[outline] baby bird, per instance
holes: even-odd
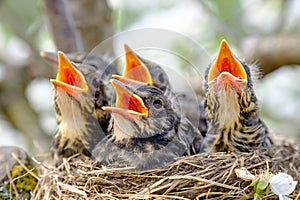
[[[56,79],[49,80],[54,84],[53,93],[53,102],[56,113],[58,124],[56,135],[54,136],[52,150],[52,156],[55,163],[59,163],[62,157],[68,157],[74,154],[79,153],[89,156],[91,155],[91,151],[97,143],[103,139],[105,135],[100,126],[95,110],[95,100],[93,95],[92,97],[90,88],[83,74],[77,69],[75,67],[62,52],[58,52],[58,71]]]
[[[267,128],[260,118],[257,98],[254,92],[253,87],[251,69],[247,64],[242,62],[234,56],[225,40],[224,39],[221,43],[218,55],[214,61],[209,67],[206,72],[205,79],[206,99],[205,104],[208,123],[208,130],[205,140],[212,151],[239,152],[245,152],[265,146],[271,145],[272,143],[269,137]]]
[[[95,160],[107,164],[122,164],[128,166],[133,167],[137,170],[143,170],[163,167],[172,162],[181,156],[194,154],[200,152],[202,137],[199,131],[191,124],[187,118],[182,118],[171,107],[172,103],[164,93],[164,92],[156,87],[137,83],[132,83],[126,84],[113,78],[111,82],[115,88],[116,92],[116,102],[115,107],[103,107],[104,110],[111,113],[112,117],[110,129],[111,133],[107,139],[103,140],[97,145],[92,154]]]

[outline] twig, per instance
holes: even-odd
[[[67,184],[61,183],[63,182],[58,182],[58,186],[59,186],[64,189],[73,193],[77,193],[76,194],[84,196],[86,199],[87,197],[87,195],[85,191],[80,190],[73,186]]]
[[[231,168],[227,177],[223,183],[225,184],[231,175],[233,171],[236,166],[237,163],[239,159],[236,159],[234,163]]]
[[[138,195],[142,195],[147,193],[147,192],[151,193],[151,190],[157,186],[161,184],[165,181],[167,180],[167,178],[163,178],[165,179],[162,179],[153,184],[147,188],[144,189],[140,192],[136,194]]]
[[[197,177],[185,176],[172,176],[174,177],[169,177],[169,179],[186,179],[195,180],[201,182],[212,184],[214,184],[216,186],[223,187],[229,189],[236,190],[240,190],[240,188],[231,186],[229,185],[224,184],[209,180]]]
[[[160,195],[151,194],[147,195],[138,195],[131,198],[147,199],[152,198],[167,199],[172,199],[185,200],[189,200],[188,198],[180,197],[181,196],[167,195]],[[129,198],[131,199],[130,196]]]
[[[12,156],[18,163],[19,164],[28,172],[25,174],[29,173],[30,174],[39,181],[41,179],[39,177],[35,175],[32,171],[36,169],[34,168],[33,167],[30,171],[18,158],[17,156],[13,151]]]
[[[16,197],[17,200],[18,198],[18,192],[14,183],[13,184],[13,180],[12,177],[10,173],[11,173],[8,167],[8,165],[6,165],[6,170],[10,183],[10,199],[12,199],[12,187],[14,189]]]

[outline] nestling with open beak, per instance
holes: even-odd
[[[52,156],[55,163],[59,163],[62,157],[68,157],[74,154],[79,153],[89,156],[91,155],[91,151],[98,142],[104,138],[104,134],[99,123],[95,110],[95,100],[91,93],[90,88],[83,74],[77,69],[75,67],[62,52],[58,52],[58,71],[56,79],[49,80],[54,84],[53,93],[53,102],[58,123],[58,128],[53,140],[52,150]]]
[[[106,133],[109,124],[110,114],[106,112],[100,107],[110,105],[115,101],[115,93],[113,88],[109,81],[111,78],[112,74],[118,74],[117,66],[112,63],[106,58],[100,55],[88,55],[84,53],[70,53],[66,55],[69,59],[74,67],[83,75],[88,85],[90,94],[94,97],[95,105],[95,111],[102,130]],[[57,53],[51,52],[41,52],[41,56],[48,61],[58,67],[58,58]]]
[[[185,118],[181,118],[171,107],[172,103],[164,93],[164,92],[155,87],[143,84],[135,83],[126,84],[113,78],[111,82],[115,88],[116,92],[116,103],[115,107],[103,107],[103,109],[112,114],[111,126],[110,127],[111,134],[107,139],[99,143],[92,153],[96,161],[108,164],[121,164],[132,167],[138,170],[142,170],[163,167],[172,162],[181,156],[194,154],[199,152],[202,144],[202,137],[199,131]]]
[[[264,146],[268,146],[273,144],[268,136],[268,131],[266,126],[261,120],[259,116],[259,111],[257,99],[253,89],[252,76],[252,72],[249,66],[239,60],[234,56],[225,40],[222,40],[220,47],[219,52],[217,57],[207,70],[205,76],[206,100],[205,104],[208,121],[208,130],[205,140],[212,151],[241,152],[246,152]]]
[[[198,101],[193,95],[185,91],[181,91],[176,93],[172,91],[171,85],[167,74],[162,67],[158,64],[149,60],[147,60],[138,55],[126,44],[124,46],[125,51],[126,63],[123,72],[122,77],[118,75],[111,76],[116,79],[122,79],[123,82],[129,79],[128,82],[132,82],[133,80],[145,83],[156,87],[160,89],[165,92],[169,99],[174,99],[174,101],[179,103],[173,107],[176,111],[181,113],[189,119],[200,131],[203,136],[206,134],[207,129],[207,125],[204,106],[202,101]]]

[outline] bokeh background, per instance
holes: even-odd
[[[263,119],[274,134],[279,134],[288,137],[300,137],[300,131],[300,57],[300,2],[296,0],[242,0],[188,0],[184,1],[174,0],[161,1],[157,0],[150,1],[142,0],[127,1],[123,0],[109,0],[105,1],[81,0],[76,1],[68,0],[29,0],[25,1],[11,0],[0,0],[0,145],[16,145],[22,147],[31,154],[37,154],[49,151],[52,137],[56,129],[55,113],[52,106],[51,91],[52,86],[49,79],[56,77],[56,69],[39,57],[39,51],[55,51],[59,49],[66,52],[79,51],[89,52],[97,44],[111,36],[125,31],[146,28],[156,28],[169,30],[184,35],[200,45],[212,59],[216,54],[220,41],[225,38],[238,56],[242,59],[260,66],[263,76],[256,84],[256,92],[260,100]],[[191,58],[196,58],[198,53],[189,51],[189,45],[184,43],[175,43],[172,48]],[[114,56],[122,47],[112,39],[103,52],[110,56]],[[176,63],[181,70],[189,70],[181,63]]]

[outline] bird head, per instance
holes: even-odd
[[[225,40],[222,40],[217,57],[208,70],[206,78],[208,86],[213,86],[215,93],[222,89],[224,90],[228,90],[232,89],[233,90],[240,95],[241,95],[243,87],[247,86],[249,81],[251,84],[251,80],[250,73],[248,67],[244,65],[234,56]]]
[[[88,55],[85,53],[69,53],[66,55],[61,52],[58,53],[54,52],[50,52],[42,51],[40,54],[41,57],[48,61],[56,67],[59,66],[59,58],[60,54],[64,54],[63,55],[68,62],[78,71],[84,76],[87,83],[91,92],[92,93],[96,93],[95,92],[99,86],[99,82],[103,83],[104,84],[109,83],[110,77],[111,79],[111,74],[116,74],[117,72],[116,67],[112,64],[108,62],[107,61],[104,57],[100,56],[92,55]]]
[[[247,64],[243,63],[238,59],[234,55],[231,51],[226,41],[222,40],[217,57],[207,70],[206,73],[206,106],[208,109],[207,116],[209,120],[214,117],[218,117],[221,124],[230,124],[233,120],[237,120],[240,116],[241,112],[245,112],[250,107],[257,107],[256,101],[257,101],[253,88],[251,75],[250,70]]]
[[[149,84],[154,86],[157,87],[162,90],[166,90],[170,85],[167,74],[166,73],[163,69],[162,67],[155,63],[142,58],[138,55],[126,44],[124,44],[125,53],[126,61],[125,67],[122,76],[133,80]],[[118,80],[118,77],[114,77],[117,78]]]
[[[116,90],[116,102],[115,107],[102,107],[105,111],[110,112],[114,116],[115,124],[120,124],[120,126],[125,127],[121,132],[126,135],[136,137],[149,137],[163,132],[172,128],[175,120],[174,113],[171,107],[171,102],[169,102],[167,98],[161,90],[155,87],[144,84],[141,84],[137,82],[132,82],[128,84],[118,80],[112,78],[111,82]]]
[[[57,54],[58,53],[52,52],[46,52],[44,51],[40,53],[41,57],[48,61],[55,66],[59,66],[59,56],[66,61],[65,63],[69,62],[68,65],[74,67],[74,71],[81,73],[85,79],[89,89],[89,93],[94,96],[94,105],[98,118],[103,118],[104,114],[107,119],[109,118],[109,114],[103,111],[101,107],[109,104],[114,101],[115,94],[112,86],[109,82],[112,74],[117,74],[117,68],[113,63],[109,63],[103,56],[95,55],[88,55],[85,53],[68,53],[67,56],[61,52]],[[103,126],[107,126],[106,122]]]

